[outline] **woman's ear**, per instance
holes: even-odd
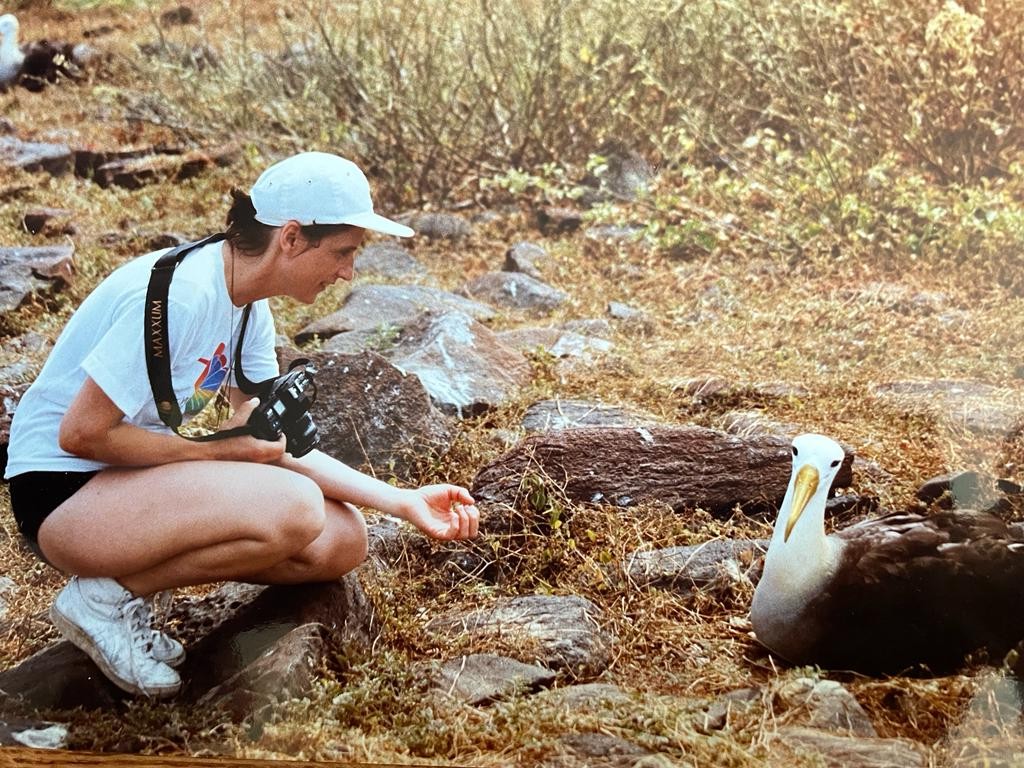
[[[285,255],[292,256],[297,255],[305,250],[307,246],[306,240],[302,234],[301,226],[296,220],[290,220],[281,227],[279,234],[279,241],[281,250]]]

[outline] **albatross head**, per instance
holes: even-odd
[[[841,446],[830,438],[817,434],[802,434],[794,439],[792,445],[792,473],[777,525],[784,525],[782,532],[783,542],[787,542],[804,513],[811,505],[815,510],[819,505],[823,511],[828,492],[845,456]]]
[[[5,45],[11,45],[17,41],[19,26],[19,22],[14,14],[8,13],[0,16],[0,37]]]

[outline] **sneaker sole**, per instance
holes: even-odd
[[[49,617],[64,637],[87,655],[103,673],[105,677],[119,688],[130,694],[158,698],[168,698],[178,693],[181,687],[181,681],[172,686],[154,686],[148,690],[144,690],[134,684],[119,677],[96,647],[89,635],[84,632],[71,620],[62,614],[54,604],[50,608]]]

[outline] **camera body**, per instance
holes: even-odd
[[[293,367],[286,373],[268,382],[265,394],[260,397],[260,403],[250,415],[247,425],[255,437],[271,441],[277,440],[283,433],[286,437],[286,451],[296,458],[303,456],[317,446],[320,441],[317,428],[308,412],[316,398],[316,388],[313,376],[317,370],[311,365],[293,362]]]

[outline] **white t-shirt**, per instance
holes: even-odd
[[[149,430],[170,432],[158,416],[147,372],[144,346],[146,294],[152,265],[166,250],[137,257],[114,271],[80,304],[59,337],[40,374],[18,403],[11,427],[6,478],[30,471],[85,471],[101,469],[108,465],[63,452],[58,443],[59,423],[88,375],[125,415],[125,421]],[[216,242],[190,252],[173,272],[166,315],[168,330],[173,387],[185,422],[199,412],[212,399],[225,381],[234,386],[233,360],[243,309],[231,304],[224,275],[223,242]],[[242,370],[247,378],[257,382],[278,375],[274,322],[266,299],[254,303],[243,345]]]

